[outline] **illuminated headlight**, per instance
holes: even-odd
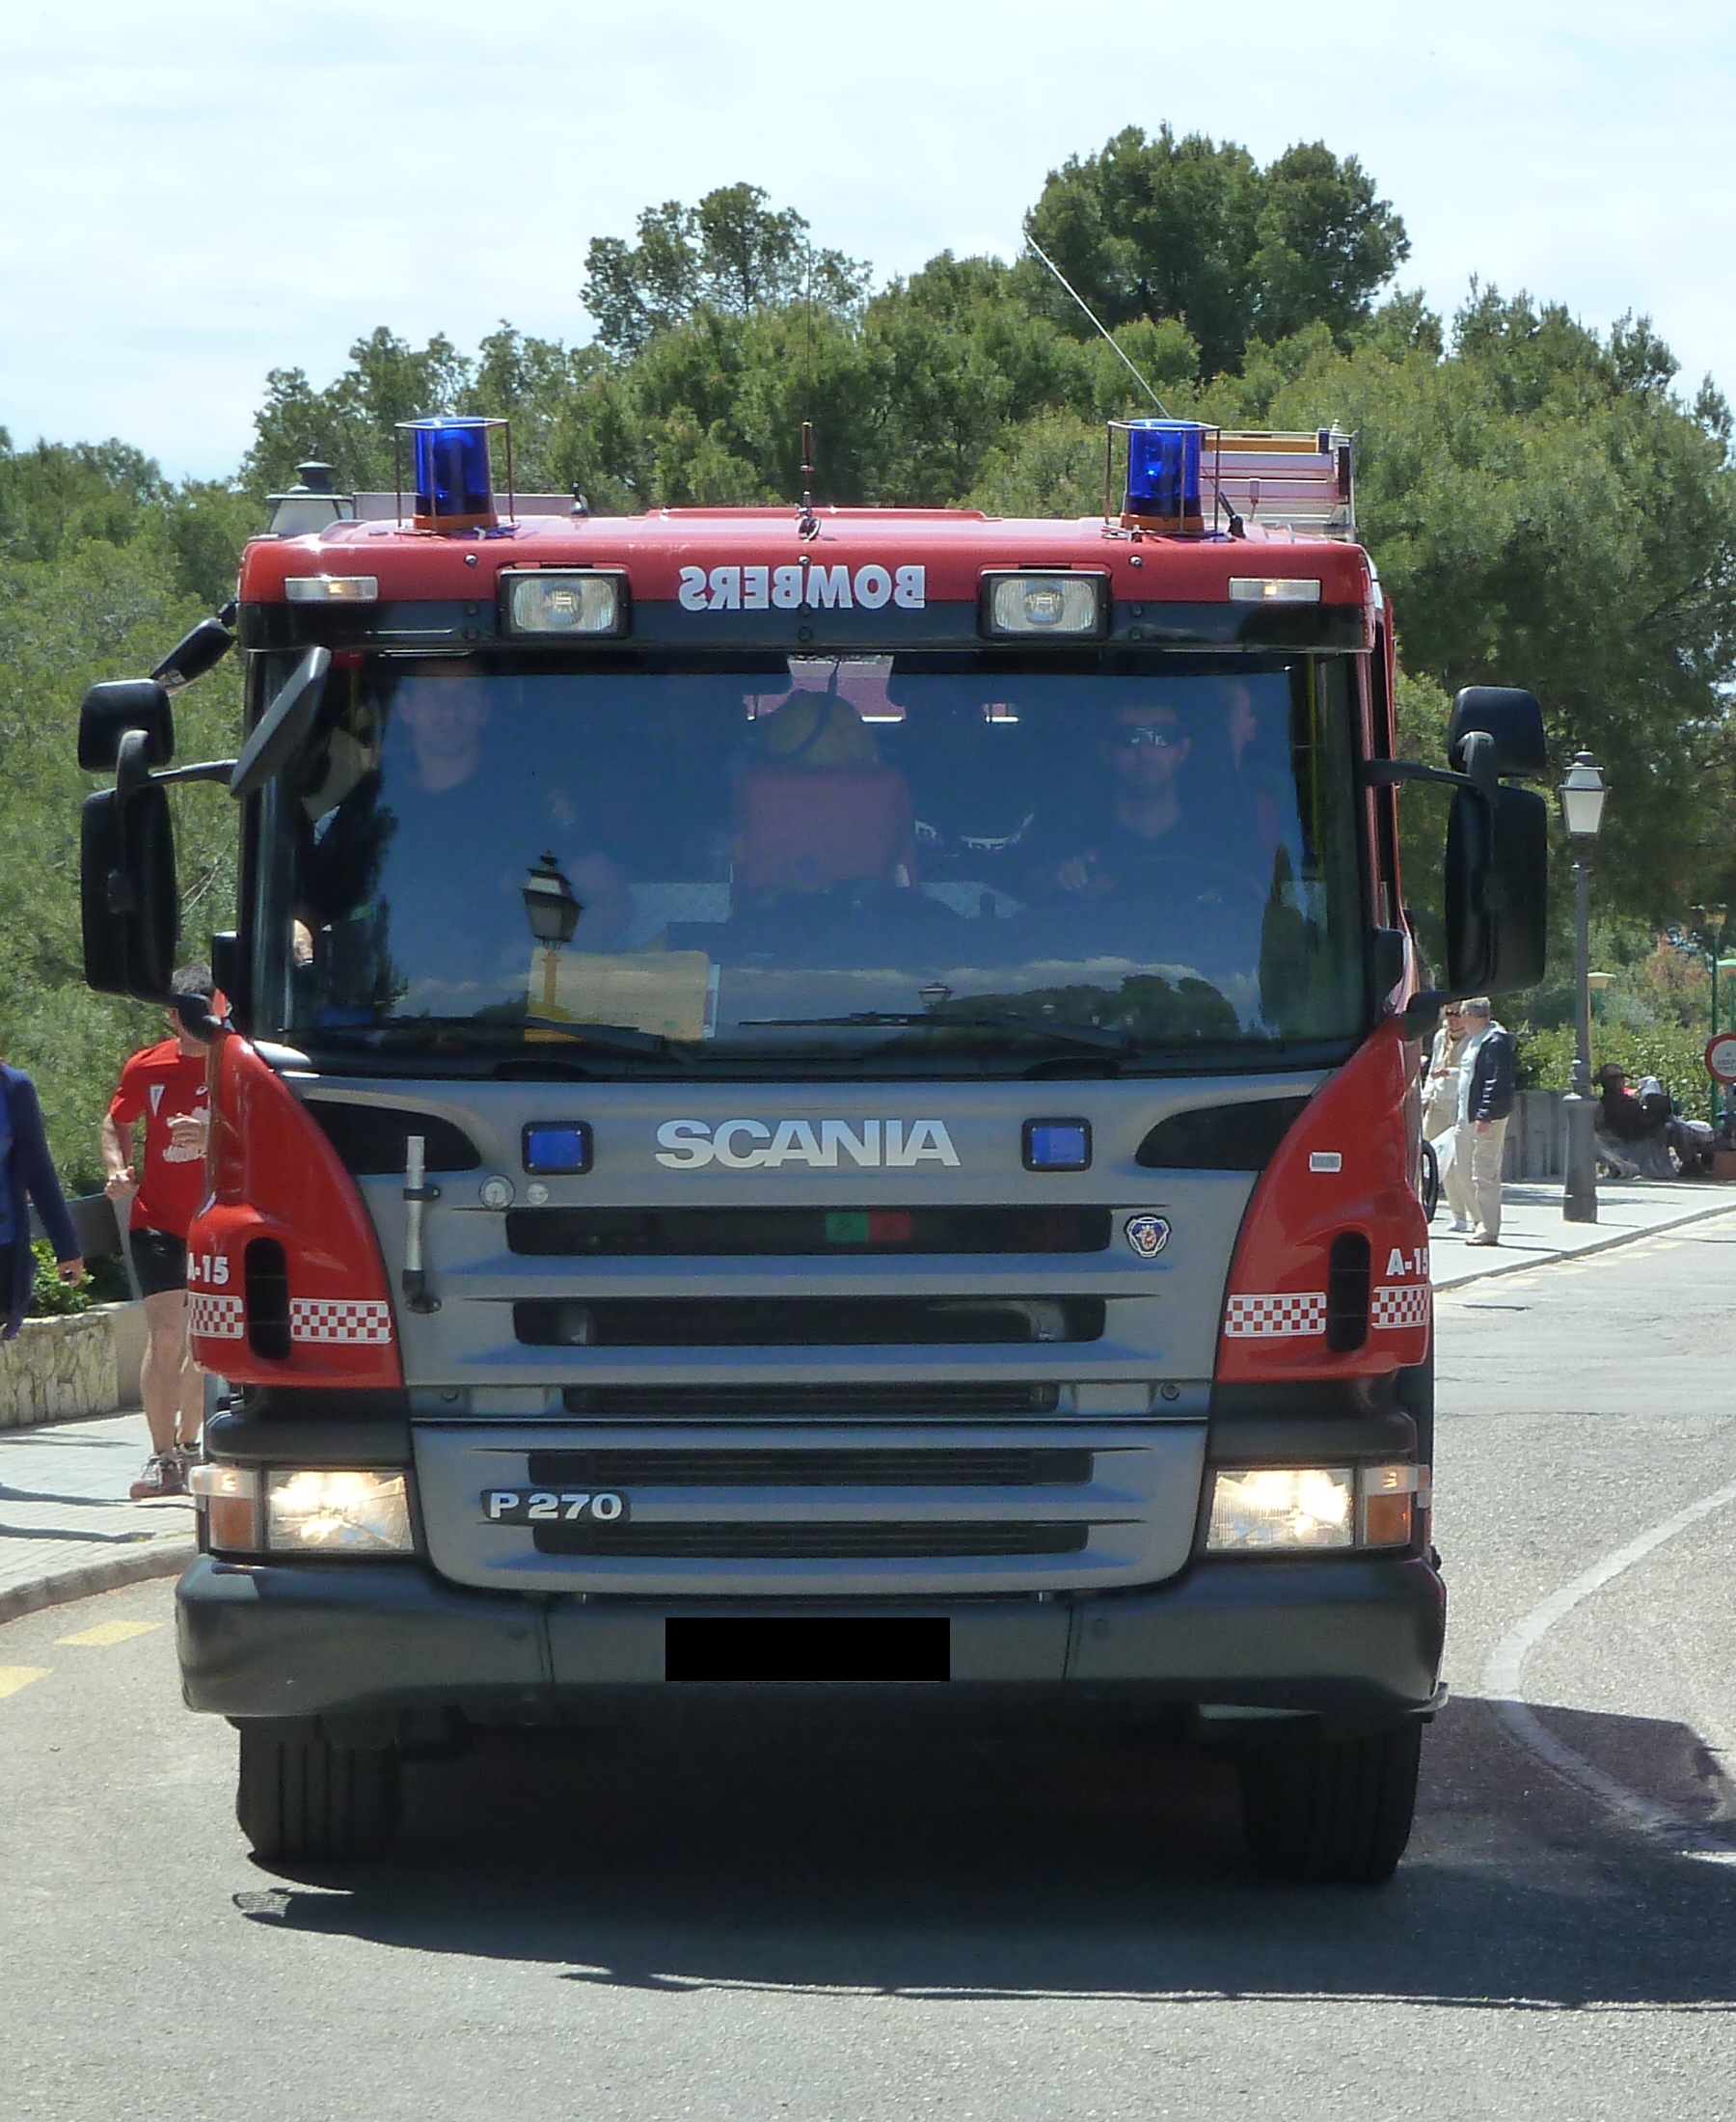
[[[363,1471],[271,1471],[266,1478],[266,1546],[273,1551],[310,1554],[408,1552],[413,1548],[406,1482],[403,1474]]]
[[[1414,1506],[1428,1501],[1422,1484],[1426,1478],[1415,1465],[1401,1463],[1363,1467],[1264,1468],[1223,1470],[1214,1475],[1210,1518],[1206,1542],[1207,1552],[1240,1554],[1320,1551],[1406,1546],[1412,1537]]]
[[[1321,584],[1317,578],[1230,578],[1229,594],[1231,602],[1272,604],[1317,603],[1321,601]]]
[[[564,638],[618,636],[626,631],[626,601],[623,579],[615,574],[593,571],[505,575],[507,620],[512,633]]]
[[[1105,585],[1102,577],[1067,573],[989,575],[984,584],[985,632],[997,637],[1095,637],[1104,632]]]
[[[301,603],[370,603],[378,601],[378,582],[376,577],[362,575],[321,575],[286,578],[284,585],[286,601]]]

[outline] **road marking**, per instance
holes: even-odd
[[[1523,1671],[1529,1657],[1550,1629],[1587,1599],[1679,1534],[1736,1502],[1736,1483],[1732,1483],[1672,1514],[1606,1557],[1546,1599],[1503,1638],[1485,1663],[1481,1688],[1506,1730],[1539,1758],[1641,1831],[1668,1839],[1683,1853],[1720,1863],[1736,1864],[1736,1850],[1677,1811],[1633,1792],[1584,1758],[1546,1728],[1522,1698]]]
[[[0,1700],[18,1692],[33,1682],[49,1676],[51,1669],[27,1666],[0,1666]]]
[[[117,1619],[95,1626],[56,1640],[57,1645],[102,1647],[118,1645],[159,1628],[162,1623]]]

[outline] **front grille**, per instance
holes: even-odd
[[[711,1560],[775,1560],[925,1559],[1062,1555],[1083,1551],[1091,1529],[1084,1523],[951,1522],[667,1524],[633,1520],[621,1525],[595,1527],[561,1522],[535,1527],[535,1551],[549,1555]]]
[[[519,1255],[573,1257],[1072,1254],[1105,1251],[1111,1238],[1111,1213],[1104,1208],[1039,1205],[1031,1206],[844,1210],[784,1208],[566,1209],[515,1210],[506,1216],[507,1247]]]
[[[1088,1451],[1046,1448],[939,1449],[608,1449],[533,1453],[529,1457],[529,1481],[540,1486],[635,1490],[650,1486],[1022,1486],[1087,1483],[1093,1479],[1093,1455]]]
[[[969,1417],[1042,1415],[1056,1411],[1061,1392],[1057,1383],[917,1382],[887,1385],[847,1383],[823,1385],[568,1386],[561,1392],[564,1410],[572,1415],[690,1420],[730,1417],[745,1419],[808,1419]]]
[[[1096,1341],[1104,1331],[1105,1307],[1102,1299],[732,1298],[686,1299],[554,1299],[522,1300],[513,1305],[514,1332],[520,1343],[530,1346],[616,1347],[1023,1345]]]

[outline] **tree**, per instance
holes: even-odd
[[[637,245],[610,237],[594,238],[588,246],[582,300],[596,322],[598,342],[616,357],[632,357],[658,334],[690,320],[702,307],[734,317],[779,305],[810,301],[833,315],[854,315],[865,297],[870,269],[834,250],[816,250],[809,240],[807,221],[792,208],[772,211],[762,188],[740,183],[712,191],[693,208],[672,201],[640,212]]]
[[[1409,254],[1403,224],[1354,157],[1338,158],[1322,144],[1293,146],[1262,171],[1243,147],[1194,133],[1178,139],[1165,123],[1153,139],[1133,125],[1115,135],[1096,156],[1071,158],[1049,177],[1026,223],[1028,231],[1106,325],[1178,319],[1198,342],[1206,374],[1236,370],[1250,338],[1287,336],[1317,318],[1342,340],[1369,313],[1372,296]],[[1077,332],[1090,328],[1038,260],[1027,259],[1018,270],[1030,305]]]

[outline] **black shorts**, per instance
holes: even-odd
[[[187,1248],[185,1238],[153,1229],[134,1228],[129,1232],[129,1245],[134,1272],[142,1294],[149,1296],[171,1291],[185,1291]]]

